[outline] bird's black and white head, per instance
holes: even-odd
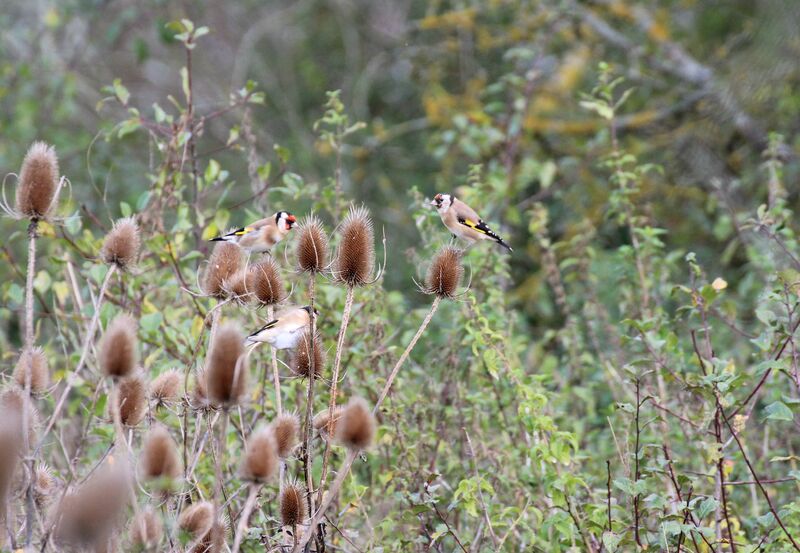
[[[277,225],[279,229],[283,231],[287,231],[291,230],[293,226],[296,222],[296,217],[289,212],[285,211],[278,211],[275,215],[275,220]]]
[[[452,205],[454,198],[452,195],[448,194],[437,193],[434,197],[431,203],[437,210],[441,214],[446,213]]]
[[[310,317],[313,313],[314,318],[318,317],[319,315],[319,311],[315,308],[313,308],[309,305],[307,305],[302,307],[309,315]]]

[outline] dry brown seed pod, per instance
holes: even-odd
[[[51,470],[47,465],[41,464],[35,468],[33,492],[34,494],[34,500],[39,508],[46,506],[52,501],[57,484],[56,480]]]
[[[120,380],[117,384],[112,405],[117,409],[120,421],[125,426],[131,427],[138,425],[143,419],[147,411],[147,385],[145,380],[140,374],[136,374]]]
[[[375,261],[373,225],[367,209],[363,207],[357,208],[351,207],[350,211],[339,229],[340,238],[333,269],[333,275],[335,279],[349,286],[361,286],[367,284],[371,277]]]
[[[453,247],[447,246],[439,251],[434,258],[429,268],[426,279],[425,291],[430,294],[434,294],[443,298],[451,298],[456,295],[463,273],[463,267],[461,263],[461,254],[459,250]]]
[[[244,355],[244,337],[234,324],[230,323],[221,326],[217,331],[206,359],[205,371],[206,391],[210,402],[217,406],[226,406],[237,403],[246,392],[247,370],[248,372],[247,361]]]
[[[11,387],[0,393],[0,419],[7,428],[14,431],[21,448],[24,444],[24,425],[27,424],[27,432],[28,444],[34,444],[36,440],[36,433],[39,423],[39,413],[32,401],[28,398],[24,390],[15,387]]]
[[[117,377],[125,377],[133,373],[136,367],[138,360],[137,346],[138,342],[136,334],[137,330],[137,323],[130,315],[123,313],[113,319],[104,333],[100,343],[98,355],[98,363],[102,371],[106,376]]]
[[[317,273],[321,272],[326,268],[329,249],[329,241],[321,222],[316,216],[312,214],[305,218],[297,230],[296,247],[298,266],[302,272]]]
[[[338,442],[352,449],[365,449],[370,446],[374,438],[376,430],[376,424],[375,419],[367,405],[366,401],[361,398],[352,398],[343,410],[342,414],[336,426],[335,435]]]
[[[21,388],[25,389],[26,385],[30,382],[30,389],[32,393],[41,393],[45,391],[49,385],[49,370],[46,357],[41,349],[37,347],[30,350],[23,351],[19,358],[14,370],[14,379]]]
[[[252,278],[251,271],[242,269],[223,282],[223,288],[227,296],[233,299],[240,304],[245,304],[252,300],[254,296],[249,282]]]
[[[211,255],[204,275],[202,287],[203,291],[208,295],[222,299],[227,298],[227,293],[224,286],[225,282],[241,270],[243,263],[243,254],[241,248],[234,243],[221,241],[216,243]]]
[[[210,530],[200,541],[196,546],[192,548],[190,553],[221,553],[225,552],[228,525],[224,519],[218,518],[213,522]]]
[[[139,512],[133,519],[129,528],[131,539],[134,544],[146,550],[151,550],[158,547],[163,535],[163,524],[160,516],[151,509],[148,508]]]
[[[279,457],[284,459],[288,457],[297,445],[299,440],[300,422],[295,414],[284,413],[275,419],[271,425],[277,448],[277,452]]]
[[[160,425],[152,428],[145,437],[141,459],[141,471],[144,479],[168,478],[173,480],[181,475],[181,462],[175,442],[167,429]]]
[[[280,495],[280,509],[281,521],[284,526],[294,527],[302,523],[306,517],[306,503],[304,499],[305,491],[301,488],[295,485],[289,485],[284,488]]]
[[[315,338],[313,344],[310,338],[310,330],[305,332],[299,341],[297,347],[291,350],[288,365],[294,374],[307,379],[312,374],[312,367],[316,377],[320,378],[325,362],[326,352],[320,334],[315,332]]]
[[[252,265],[249,271],[248,288],[252,292],[258,302],[264,305],[274,305],[284,300],[286,295],[279,272],[277,264],[271,257]]]
[[[31,145],[24,158],[19,177],[16,199],[16,210],[24,216],[34,220],[47,219],[54,205],[54,200],[58,192],[59,182],[59,171],[58,160],[54,148],[43,142],[36,142]]]
[[[330,437],[328,434],[328,426],[330,419],[329,410],[325,409],[314,417],[312,424],[324,440],[328,441]],[[333,411],[334,415],[333,417],[332,432],[335,436],[337,427],[342,415],[343,407],[341,406],[336,406]]]
[[[105,237],[101,250],[101,257],[105,263],[115,265],[122,270],[126,270],[133,266],[136,262],[141,248],[140,228],[133,217],[126,217],[115,222],[111,230]]]
[[[23,444],[20,438],[19,427],[17,423],[13,423],[8,419],[0,421],[0,502],[5,505],[15,481],[15,475]]]
[[[271,478],[276,474],[279,466],[279,461],[277,451],[277,446],[274,435],[271,428],[264,428],[254,432],[247,441],[245,457],[242,466],[242,475],[246,479],[262,483]]]
[[[183,509],[178,519],[178,525],[180,529],[188,533],[194,540],[198,540],[210,532],[215,521],[215,507],[211,502],[205,501],[200,501],[189,506]]]
[[[151,398],[159,404],[167,403],[176,400],[180,392],[182,375],[176,369],[171,369],[161,374],[152,381],[149,388]]]

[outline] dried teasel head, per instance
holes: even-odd
[[[335,435],[338,442],[349,448],[358,450],[365,449],[370,446],[374,438],[376,430],[376,421],[371,411],[368,407],[366,401],[361,398],[352,398],[343,410],[340,418],[336,426]]]
[[[428,270],[424,290],[427,293],[436,295],[442,298],[451,298],[456,295],[463,273],[463,267],[461,263],[461,254],[459,250],[453,247],[448,246],[441,249],[434,258]]]
[[[235,325],[230,322],[221,326],[216,332],[206,359],[205,370],[206,391],[210,402],[216,406],[226,406],[238,403],[246,391],[247,371],[248,371],[246,358],[244,354],[244,337]]]
[[[294,527],[302,523],[306,517],[306,503],[304,499],[305,494],[305,490],[296,485],[287,485],[280,494],[280,512],[282,525],[287,526]]]
[[[178,524],[179,528],[188,534],[194,540],[199,540],[210,532],[215,522],[215,507],[211,502],[205,501],[201,501],[184,508],[178,518]]]
[[[279,272],[277,264],[272,258],[268,258],[250,267],[248,281],[248,288],[254,296],[257,302],[263,305],[274,305],[284,300],[286,295]]]
[[[34,500],[37,506],[41,508],[51,503],[57,487],[57,482],[50,468],[46,464],[41,464],[36,467],[34,475],[33,492]]]
[[[20,214],[33,220],[47,219],[53,207],[59,190],[59,168],[57,156],[54,148],[43,142],[34,142],[27,152],[20,171],[16,197],[16,209]]]
[[[17,470],[18,464],[23,447],[23,443],[20,436],[18,423],[15,418],[0,420],[0,501],[5,505],[15,481],[15,474]]]
[[[190,551],[190,553],[222,553],[226,551],[226,543],[228,527],[226,519],[217,517],[213,523],[210,530]]]
[[[163,536],[163,524],[160,516],[154,511],[148,508],[139,512],[132,520],[129,529],[131,541],[142,550],[155,550],[158,546]]]
[[[28,445],[35,444],[37,429],[39,425],[39,414],[35,406],[24,390],[16,387],[11,387],[0,393],[0,420],[4,421],[3,425],[13,432],[20,447],[24,444],[27,432]]]
[[[176,400],[180,393],[182,376],[176,369],[171,369],[161,374],[151,381],[149,388],[150,397],[159,405],[168,403]]]
[[[325,409],[314,417],[312,424],[324,440],[329,441],[331,436],[328,433],[328,427],[331,420],[330,411],[329,409]],[[334,407],[331,427],[332,434],[335,435],[337,427],[342,415],[343,409],[342,405]]]
[[[41,393],[46,391],[49,384],[49,370],[46,356],[40,348],[35,348],[23,351],[19,358],[14,370],[13,376],[18,385],[24,390],[29,383],[31,392],[36,393]]]
[[[163,426],[159,425],[153,427],[147,434],[144,441],[140,464],[142,476],[145,480],[162,479],[171,480],[180,477],[182,470],[181,463],[176,444],[168,430]]]
[[[133,266],[136,262],[140,251],[141,245],[140,231],[138,225],[133,217],[126,217],[115,222],[112,228],[105,238],[101,250],[101,257],[106,264],[115,265],[122,270],[126,270]]]
[[[278,450],[274,434],[271,428],[267,427],[255,431],[248,440],[246,446],[246,451],[241,471],[242,475],[245,479],[257,482],[264,482],[276,475],[279,465]]]
[[[239,304],[243,305],[253,300],[254,296],[249,282],[252,278],[250,270],[243,269],[238,271],[224,282],[223,286],[226,296],[234,300]]]
[[[190,397],[190,404],[193,409],[198,410],[208,409],[210,405],[208,397],[205,370],[203,369],[199,369],[195,372],[194,379],[194,385],[192,393]]]
[[[137,322],[129,315],[124,313],[117,316],[111,321],[101,339],[98,355],[98,363],[103,373],[107,376],[114,377],[125,377],[133,373],[136,368],[138,357]]]
[[[227,293],[224,285],[226,281],[234,276],[237,272],[241,270],[243,263],[243,253],[240,247],[233,243],[221,241],[216,243],[211,255],[203,278],[202,287],[205,294],[221,299],[227,298]]]
[[[274,420],[271,425],[277,449],[278,456],[283,459],[287,458],[298,444],[300,428],[300,422],[296,414],[283,413]]]
[[[333,275],[335,279],[351,287],[366,285],[371,277],[375,261],[373,225],[368,210],[364,207],[357,208],[351,207],[350,212],[339,228],[340,240],[333,268]]]
[[[135,374],[118,381],[111,405],[117,412],[112,414],[112,421],[116,415],[122,424],[127,427],[132,427],[138,425],[143,419],[147,411],[147,384],[143,376],[139,374]]]
[[[305,218],[297,230],[296,247],[296,251],[298,267],[302,272],[315,273],[321,272],[326,268],[329,251],[329,242],[328,237],[321,222],[316,216],[312,214]]]
[[[316,378],[320,378],[325,363],[326,353],[322,341],[321,336],[315,332],[313,343],[312,343],[310,330],[307,330],[301,337],[297,345],[291,352],[289,358],[289,367],[295,375],[305,378],[309,378],[313,371]]]

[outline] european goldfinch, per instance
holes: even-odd
[[[251,334],[246,339],[245,343],[249,345],[266,342],[276,349],[290,349],[295,348],[305,331],[310,327],[312,314],[311,306],[286,308],[275,315],[276,318]],[[317,316],[318,312],[314,308],[312,316]]]
[[[485,223],[472,208],[449,194],[438,193],[430,203],[435,206],[445,226],[457,237],[471,243],[488,239],[493,240],[511,252],[512,248]]]
[[[249,253],[262,253],[267,252],[274,246],[285,238],[296,222],[295,216],[285,211],[278,211],[274,216],[256,221],[250,225],[212,239],[210,241],[227,241],[236,243],[244,250]]]

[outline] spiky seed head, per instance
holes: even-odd
[[[251,278],[251,272],[243,269],[238,271],[223,283],[223,288],[227,296],[233,299],[239,304],[244,305],[253,299],[253,294],[248,282]]]
[[[209,532],[202,538],[198,544],[191,549],[190,553],[223,553],[226,549],[226,542],[228,526],[226,520],[218,517],[213,523]]]
[[[443,298],[451,298],[455,296],[463,274],[463,267],[461,263],[461,254],[459,250],[453,247],[447,246],[439,251],[434,258],[429,268],[426,280],[425,291],[430,294],[434,294]]]
[[[244,461],[242,467],[242,474],[245,479],[263,483],[275,475],[279,466],[278,454],[276,441],[272,429],[267,427],[255,431],[250,437],[246,445],[246,451]]]
[[[137,323],[130,315],[123,313],[115,317],[111,322],[102,337],[98,354],[98,363],[103,373],[107,376],[114,377],[126,377],[134,372],[138,361]]]
[[[59,184],[59,169],[57,156],[54,148],[43,142],[34,142],[26,153],[20,172],[16,198],[16,210],[26,217],[36,220],[47,219],[53,207]]]
[[[23,445],[19,430],[19,423],[14,416],[11,418],[0,420],[0,500],[4,505],[8,498],[15,480],[15,475]]]
[[[296,242],[296,250],[298,267],[302,272],[317,273],[321,272],[326,268],[329,251],[329,242],[328,237],[321,222],[315,215],[312,214],[305,218],[298,228]]]
[[[306,514],[306,503],[304,500],[305,491],[296,485],[287,485],[281,493],[280,498],[280,509],[281,521],[284,526],[294,527],[300,524],[305,520]]]
[[[274,305],[284,300],[286,295],[276,262],[272,258],[268,258],[253,265],[250,269],[250,274],[248,282],[248,287],[252,292],[258,302],[263,305]]]
[[[371,277],[374,265],[374,238],[373,225],[368,210],[364,207],[357,208],[351,207],[350,211],[339,229],[340,240],[334,265],[334,278],[339,281],[349,286],[361,286],[366,284]]]
[[[287,458],[298,444],[298,439],[300,428],[300,422],[295,414],[284,413],[276,418],[271,425],[275,439],[278,456],[283,459]]]
[[[19,358],[14,370],[13,376],[18,385],[24,390],[29,382],[31,392],[36,393],[40,393],[45,392],[49,384],[49,370],[46,356],[40,348],[37,347],[30,350],[23,351]]]
[[[331,439],[328,433],[328,427],[331,420],[330,411],[326,409],[314,416],[313,425],[323,439],[327,441]],[[335,434],[342,415],[343,410],[343,406],[335,406],[333,412],[333,420],[331,426],[331,431],[334,436]]]
[[[159,425],[153,427],[145,437],[141,459],[141,472],[144,479],[149,480],[162,478],[171,480],[179,477],[182,471],[180,458],[174,441],[170,433],[164,426]]]
[[[129,529],[132,542],[141,548],[147,550],[151,550],[157,547],[161,540],[163,535],[163,524],[161,518],[156,512],[149,508],[140,511],[133,519]]]
[[[106,264],[115,265],[122,270],[126,270],[133,266],[136,262],[141,248],[141,240],[139,227],[133,217],[126,217],[115,222],[111,230],[105,237],[101,250],[101,257]]]
[[[215,521],[215,507],[211,502],[205,501],[201,501],[184,508],[178,519],[178,524],[179,528],[189,534],[195,541],[209,533]]]
[[[34,479],[33,492],[36,505],[41,508],[49,504],[52,500],[57,484],[56,480],[52,473],[51,469],[46,464],[40,464],[35,468]]]
[[[139,374],[136,374],[122,379],[117,383],[115,396],[112,405],[116,410],[121,422],[124,426],[131,427],[138,425],[143,419],[147,410],[147,385],[143,376]]]
[[[153,379],[149,388],[151,398],[158,404],[163,404],[176,400],[180,392],[182,375],[175,369],[170,369]]]
[[[14,432],[21,448],[24,442],[26,431],[29,446],[36,442],[36,434],[39,423],[39,416],[38,411],[32,401],[30,400],[25,391],[17,387],[11,387],[0,393],[0,420],[4,421],[4,425]]]
[[[199,369],[195,372],[194,381],[194,386],[191,401],[192,408],[198,410],[207,409],[209,405],[206,374],[204,369]]]
[[[312,343],[310,330],[307,330],[301,337],[298,342],[297,347],[292,350],[289,357],[289,366],[295,375],[305,378],[309,378],[313,371],[315,377],[320,378],[326,359],[326,353],[322,341],[321,336],[315,332],[313,343]]]
[[[207,356],[205,368],[206,388],[209,401],[216,406],[225,406],[237,403],[245,393],[248,367],[244,352],[244,338],[242,334],[234,324],[228,323],[221,326],[216,333]]]
[[[221,241],[216,243],[211,255],[204,275],[202,287],[205,293],[211,296],[223,299],[227,297],[227,293],[224,286],[225,282],[241,270],[243,263],[243,254],[241,248],[234,243]]]
[[[365,400],[361,398],[353,398],[344,409],[336,427],[335,435],[338,442],[350,448],[359,450],[364,449],[370,446],[374,438],[376,430],[376,424],[375,419]]]

